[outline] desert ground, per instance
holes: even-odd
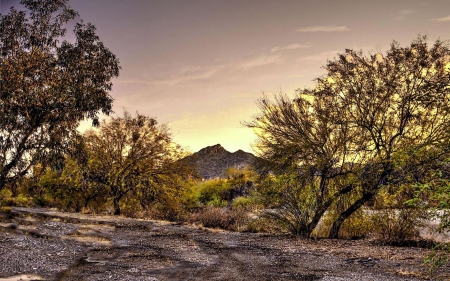
[[[13,280],[165,280],[333,280],[429,280],[428,267],[423,265],[423,260],[432,250],[422,248],[386,246],[371,240],[319,240],[303,239],[291,236],[255,233],[239,233],[160,221],[140,220],[120,217],[67,213],[47,209],[14,207],[11,212],[0,214],[0,281]],[[450,280],[450,267],[446,266],[435,273],[433,279]]]

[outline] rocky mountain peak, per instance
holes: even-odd
[[[206,147],[191,155],[182,160],[194,167],[200,176],[206,179],[221,177],[223,177],[225,170],[231,167],[239,169],[253,164],[256,158],[253,154],[240,150],[232,153],[223,148],[220,144]]]
[[[217,144],[215,145],[206,147],[197,152],[197,154],[204,155],[211,155],[224,154],[231,153],[226,150],[219,144]]]

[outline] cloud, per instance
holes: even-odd
[[[321,62],[326,63],[327,59],[331,59],[338,56],[339,51],[335,50],[331,51],[329,51],[320,53],[318,54],[306,56],[298,59],[297,62]]]
[[[395,20],[399,20],[398,21],[405,19],[407,16],[417,13],[417,11],[410,9],[403,9],[405,10],[400,10],[395,18]]]
[[[172,86],[181,83],[210,78],[212,76],[225,67],[224,65],[216,65],[218,66],[206,67],[184,67],[180,70],[178,74],[172,77],[162,79],[154,80],[142,80],[136,79],[120,80],[120,79],[115,83],[122,84],[144,84],[154,86],[168,86],[166,85]]]
[[[277,52],[283,50],[290,50],[302,48],[308,48],[314,45],[310,42],[309,42],[302,44],[297,43],[286,45],[288,46],[280,47],[275,47],[270,50],[272,52]]]
[[[346,26],[311,26],[313,27],[307,27],[298,29],[294,32],[343,32],[351,30]]]
[[[212,79],[220,72],[224,70],[228,70],[232,72],[237,70],[240,71],[245,71],[257,67],[284,62],[280,55],[272,54],[266,55],[261,55],[248,58],[243,58],[233,61],[210,66],[184,66],[179,68],[172,74],[165,75],[159,79],[132,78],[132,79],[119,79],[113,83],[118,84],[127,85],[131,84],[136,85],[138,84],[146,86],[160,87],[173,86],[194,82],[198,82],[202,80]],[[297,48],[296,44],[292,44],[288,46],[290,49]]]
[[[236,64],[236,68],[244,70],[247,70],[251,68],[262,66],[275,63],[279,63],[283,61],[282,60],[280,56],[276,55],[263,55],[258,57]]]
[[[430,21],[437,22],[449,22],[450,20],[450,16],[446,16],[448,17],[434,18],[436,19],[430,19]]]

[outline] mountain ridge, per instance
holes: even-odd
[[[246,152],[240,149],[233,153],[228,151],[219,144],[208,146],[182,159],[182,161],[193,167],[202,178],[207,179],[224,177],[224,173],[228,167],[232,167],[238,169],[243,168],[247,166],[251,166],[257,158],[252,153]]]

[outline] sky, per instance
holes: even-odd
[[[174,141],[193,153],[209,145],[221,144],[225,149],[233,152],[239,149],[250,152],[256,140],[254,132],[242,124],[251,120],[258,112],[256,102],[265,95],[269,97],[281,92],[293,97],[296,89],[314,86],[313,79],[325,73],[323,67],[328,59],[332,59],[347,49],[361,50],[366,53],[385,52],[394,39],[402,45],[408,45],[420,34],[428,36],[430,44],[437,39],[450,40],[450,0],[226,0],[70,0],[69,5],[80,13],[79,20],[93,23],[102,42],[119,58],[122,69],[119,77],[113,80],[113,89],[111,95],[114,99],[113,111],[120,117],[124,110],[133,113],[137,112],[153,117],[170,128]],[[12,5],[20,10],[19,0],[0,0],[0,13],[5,14]],[[84,122],[79,129],[90,127],[90,122]]]

